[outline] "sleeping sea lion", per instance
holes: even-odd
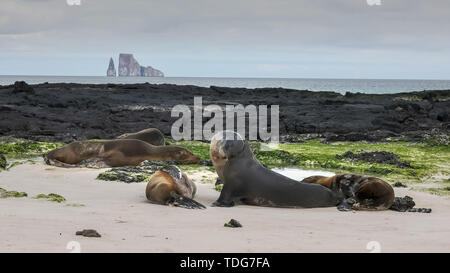
[[[101,141],[89,141],[73,142],[63,147],[51,151],[45,157],[46,164],[64,167],[76,167],[85,164],[90,167],[104,167],[135,166],[145,160],[175,161],[187,164],[200,162],[200,158],[196,156],[186,149],[178,146],[155,146],[140,140],[132,139],[117,139],[119,140]]]
[[[223,182],[224,185],[219,198],[213,205],[218,206],[230,207],[238,202],[253,205],[284,207],[302,207],[306,208],[335,206],[341,202],[342,198],[330,190],[319,185],[300,183],[266,168],[254,157],[253,153],[248,144],[239,134],[229,131],[224,131],[215,135],[211,140],[210,155],[219,177]]]
[[[150,179],[146,188],[146,196],[149,201],[160,204],[177,206],[186,208],[197,209],[205,209],[205,206],[193,200],[196,193],[196,185],[189,179],[185,173],[182,173],[178,167],[174,165],[169,165],[158,170]]]
[[[307,177],[300,182],[305,183],[310,183],[319,184],[329,189],[338,194],[344,194],[345,199],[338,207],[338,209],[344,211],[353,209],[358,210],[385,210],[390,208],[394,200],[394,191],[391,185],[381,179],[374,177],[351,174],[343,174],[330,177],[316,176]]]
[[[118,136],[117,139],[137,139],[148,143],[155,146],[164,146],[165,144],[165,140],[164,136],[162,132],[156,128],[150,128],[138,132],[136,133],[128,133]]]

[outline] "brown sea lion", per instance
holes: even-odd
[[[258,162],[248,144],[239,134],[229,131],[224,131],[217,134],[212,138],[210,149],[211,159],[218,174],[224,185],[219,198],[213,205],[217,206],[230,207],[239,202],[252,205],[283,207],[301,207],[305,208],[337,206],[342,200],[339,196],[329,189],[318,185],[300,183],[266,168]]]
[[[205,209],[205,206],[193,200],[196,193],[196,185],[189,179],[185,173],[182,173],[178,167],[174,165],[169,165],[157,171],[150,179],[146,188],[146,196],[149,201],[159,204],[176,206],[194,209]]]
[[[134,133],[128,133],[118,136],[117,139],[137,139],[148,143],[155,146],[164,146],[165,144],[165,140],[164,136],[162,132],[156,128],[150,128]]]
[[[329,189],[338,194],[343,194],[345,198],[344,202],[339,205],[338,209],[343,211],[352,209],[361,210],[385,210],[390,208],[394,200],[394,191],[391,185],[381,179],[374,177],[351,174],[343,174],[330,177],[320,176],[313,176],[305,178],[300,182],[305,183],[310,183],[319,184]]]
[[[73,142],[63,147],[51,151],[45,157],[46,164],[64,167],[76,167],[81,165],[91,167],[106,167],[135,166],[145,160],[175,161],[187,164],[200,162],[200,158],[196,156],[186,149],[178,146],[155,146],[140,140],[132,139],[117,139],[119,140],[101,141],[89,141]]]

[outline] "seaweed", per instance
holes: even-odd
[[[66,200],[63,196],[53,193],[51,193],[47,195],[45,194],[39,194],[34,198],[39,199],[46,199],[48,201],[55,202],[59,203],[67,201]]]

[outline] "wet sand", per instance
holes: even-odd
[[[196,200],[208,206],[207,210],[191,210],[147,203],[144,193],[146,183],[129,184],[96,180],[96,175],[105,170],[79,169],[64,169],[48,166],[40,162],[36,164],[24,164],[0,173],[0,187],[11,190],[28,192],[28,197],[0,199],[0,252],[70,252],[67,246],[70,241],[80,242],[81,252],[370,252],[366,247],[370,241],[378,241],[382,252],[450,252],[450,202],[449,198],[403,189],[395,189],[397,196],[409,195],[413,197],[418,207],[430,207],[434,210],[431,214],[415,213],[401,213],[393,211],[371,212],[339,212],[336,208],[290,209],[241,206],[230,208],[209,207],[220,195],[211,184],[199,184]],[[58,193],[68,200],[64,203],[56,203],[32,198],[41,193]],[[101,238],[76,237],[75,232],[83,229],[95,229],[101,234]],[[237,219],[245,227],[236,229],[222,227],[232,218]],[[83,204],[83,207],[73,207],[66,204]]]

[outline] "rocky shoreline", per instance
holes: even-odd
[[[222,106],[239,104],[248,105],[279,105],[280,113],[280,137],[282,141],[293,142],[308,138],[323,137],[328,141],[380,141],[394,138],[405,138],[409,140],[420,141],[432,138],[443,138],[447,142],[450,129],[450,90],[425,91],[391,94],[372,94],[350,93],[343,95],[336,92],[317,92],[276,88],[263,88],[255,89],[219,87],[211,86],[210,88],[164,84],[84,84],[64,83],[28,85],[19,81],[15,85],[0,86],[0,136],[8,136],[43,141],[53,141],[70,142],[76,140],[112,138],[127,132],[133,132],[152,127],[158,128],[169,137],[172,124],[179,118],[171,117],[171,108],[179,104],[194,105],[194,96],[202,96],[204,105],[215,104]]]

